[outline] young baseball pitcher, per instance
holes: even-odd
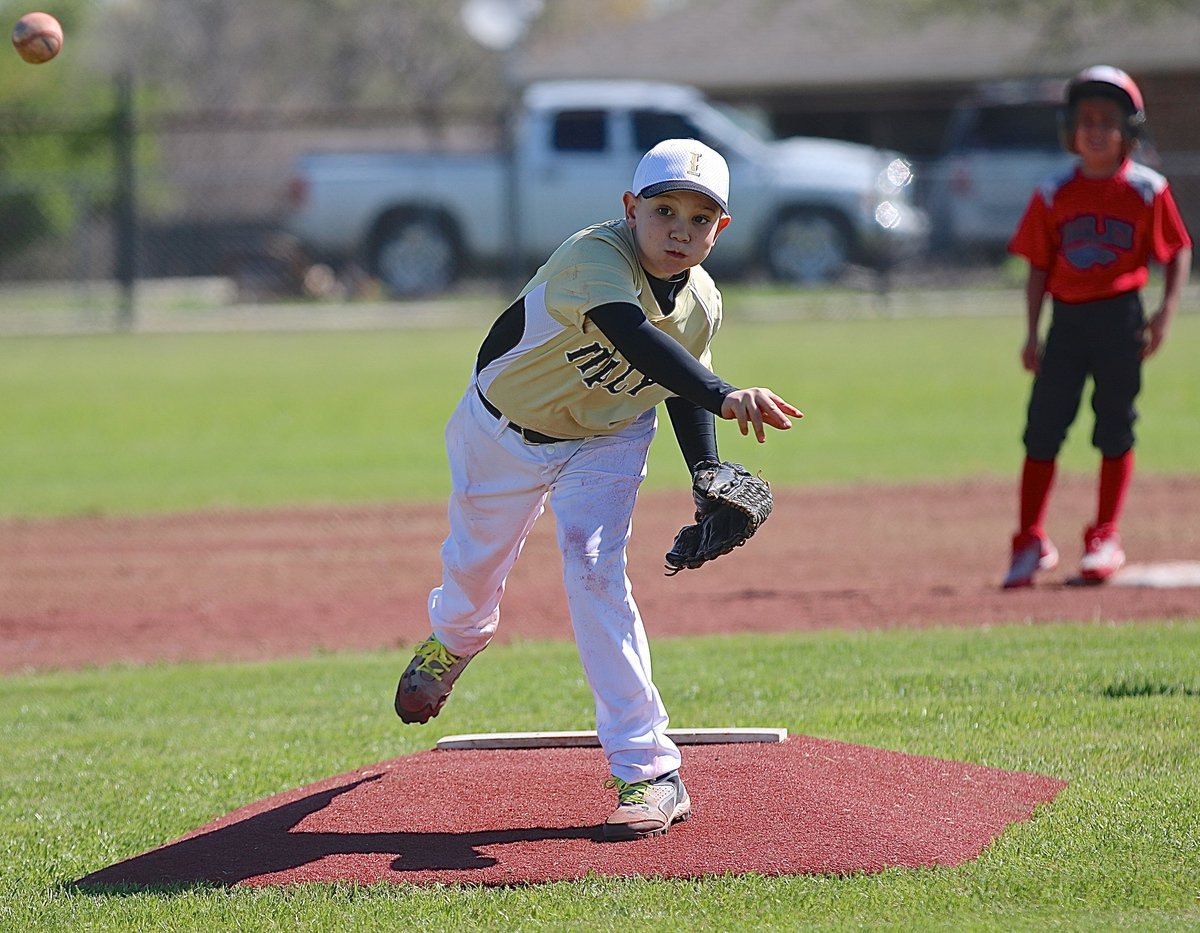
[[[721,294],[701,265],[728,222],[729,172],[722,155],[694,139],[664,140],[644,155],[623,198],[624,218],[583,229],[561,245],[493,324],[482,343],[466,390],[444,432],[452,480],[448,535],[442,549],[443,579],[430,595],[428,609],[433,635],[419,645],[398,686],[394,707],[406,723],[423,723],[437,715],[469,660],[486,647],[496,631],[506,578],[547,502],[555,514],[565,588],[577,647],[595,702],[597,730],[619,803],[604,825],[605,838],[619,840],[662,834],[692,811],[680,774],[681,754],[667,734],[668,716],[652,678],[648,641],[625,568],[632,515],[657,423],[655,407],[664,401],[684,458],[696,477],[718,464],[714,415],[737,420],[741,431],[765,442],[765,426],[786,430],[801,412],[767,388],[735,388],[710,371],[710,345],[722,321]]]
[[[1127,73],[1108,65],[1087,68],[1068,83],[1062,115],[1063,143],[1079,160],[1072,171],[1043,183],[1034,193],[1008,249],[1028,260],[1026,340],[1021,352],[1022,363],[1034,376],[1023,440],[1026,454],[1020,481],[1019,527],[1012,541],[1011,561],[1004,588],[1031,586],[1037,571],[1055,568],[1059,556],[1043,528],[1058,453],[1078,410],[1087,377],[1092,377],[1093,444],[1101,454],[1096,517],[1084,532],[1080,576],[1085,582],[1103,583],[1126,562],[1117,528],[1134,467],[1134,426],[1143,360],[1158,350],[1165,339],[1191,265],[1191,242],[1164,176],[1129,159],[1146,116],[1141,92]],[[1147,283],[1150,260],[1164,266],[1164,295],[1147,322],[1139,293]],[[1045,294],[1052,297],[1053,315],[1044,347],[1040,343],[1038,326]]]

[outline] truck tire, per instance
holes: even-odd
[[[402,298],[439,293],[451,287],[460,275],[461,251],[457,240],[447,223],[437,216],[428,212],[390,216],[381,222],[372,241],[371,270],[392,297]]]
[[[796,209],[778,216],[767,231],[764,252],[767,268],[772,277],[779,281],[803,284],[821,283],[834,280],[843,272],[850,258],[851,244],[844,223],[837,217],[829,213],[813,209]]]

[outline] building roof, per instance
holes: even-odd
[[[1200,7],[1184,11],[1163,3],[1154,14],[1089,13],[1056,30],[1040,17],[958,12],[933,14],[926,0],[659,0],[652,2],[615,4],[581,36],[539,35],[529,41],[516,68],[520,78],[634,78],[678,81],[725,93],[803,86],[810,89],[849,90],[894,85],[952,84],[1074,72],[1092,63],[1111,63],[1137,75],[1200,71]]]

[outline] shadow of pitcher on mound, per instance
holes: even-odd
[[[162,889],[196,886],[230,886],[269,876],[283,876],[337,855],[391,855],[390,870],[398,873],[438,870],[469,871],[493,867],[499,860],[480,852],[490,846],[551,840],[575,839],[604,842],[601,825],[573,827],[529,827],[471,832],[309,832],[295,829],[305,818],[326,808],[334,799],[384,775],[373,775],[292,801],[213,830],[202,831],[94,872],[74,882],[73,887],[84,892],[117,888]],[[328,881],[356,879],[345,877],[325,877]],[[274,879],[286,883],[286,877]]]

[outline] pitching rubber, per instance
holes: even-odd
[[[437,742],[436,748],[443,750],[558,748],[563,747],[599,747],[599,742],[596,731],[559,731],[555,732],[520,732],[452,735],[444,737]],[[669,729],[666,734],[678,745],[741,743],[781,743],[787,739],[787,731],[783,728],[695,728],[691,729]]]

